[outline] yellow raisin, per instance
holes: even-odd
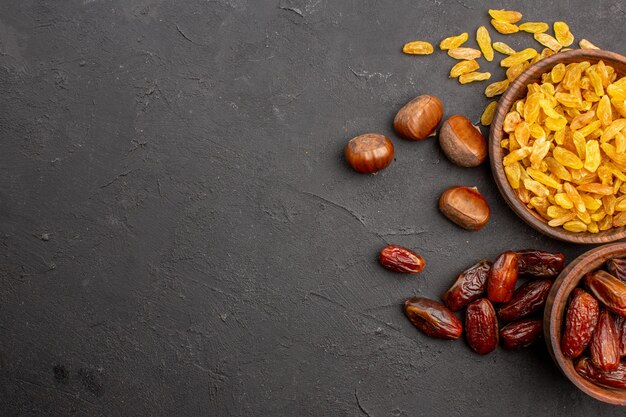
[[[427,55],[431,54],[435,51],[433,47],[430,43],[423,41],[415,41],[404,44],[403,51],[405,54],[418,55]]]
[[[546,47],[556,52],[557,52],[563,47],[555,38],[548,34],[544,33],[534,33],[534,39],[541,44]]]
[[[539,116],[540,108],[540,101],[542,97],[541,93],[534,92],[536,93],[531,93],[528,97],[524,106],[524,118],[526,122],[531,124],[535,122]]]
[[[562,117],[554,118],[550,117],[546,118],[545,123],[545,127],[553,131],[558,131],[565,128],[567,124],[567,120],[566,118],[561,116]]]
[[[508,133],[509,133],[513,132],[518,124],[521,123],[521,118],[520,114],[516,111],[510,111],[505,117],[503,124],[503,130]]]
[[[489,9],[488,14],[495,20],[502,22],[515,23],[521,20],[523,16],[520,12],[511,10],[503,10]]]
[[[594,198],[589,194],[583,193],[581,194],[580,194],[583,201],[587,210],[590,212],[594,212],[599,209],[602,205],[602,201],[600,199]],[[592,220],[594,219],[589,218]]]
[[[522,169],[519,163],[515,163],[504,167],[505,174],[509,183],[513,189],[517,189],[520,187],[520,183],[521,171]]]
[[[532,147],[532,151],[529,157],[532,167],[538,169],[541,165],[544,159],[548,153],[550,149],[551,143],[543,139],[538,139],[534,141]]]
[[[626,226],[626,212],[620,212],[620,213],[613,216],[613,227],[621,227]]]
[[[502,34],[512,34],[518,32],[519,30],[518,26],[514,24],[513,24],[492,19],[491,22],[492,25],[496,30],[497,31]]]
[[[589,111],[581,114],[577,116],[573,117],[570,123],[570,129],[575,130],[577,130],[590,123],[595,117],[595,112],[592,110]]]
[[[535,57],[539,53],[534,49],[530,48],[526,48],[526,49],[511,55],[501,61],[500,64],[503,67],[510,67],[516,64],[523,63]]]
[[[606,215],[598,224],[601,231],[607,230],[613,227],[613,216],[611,215]]]
[[[492,61],[494,57],[494,51],[491,44],[491,38],[488,31],[485,26],[481,26],[477,29],[476,36],[476,40],[479,47],[484,57],[488,61]]]
[[[542,184],[536,181],[529,178],[523,180],[524,187],[531,192],[537,196],[542,197],[547,197],[550,193],[548,189]]]
[[[609,186],[599,183],[591,183],[587,184],[582,184],[575,188],[579,191],[587,192],[602,195],[609,195],[613,194],[613,187]]]
[[[555,96],[556,100],[560,103],[566,107],[569,107],[576,108],[582,105],[582,100],[573,94],[563,93],[556,93]]]
[[[522,160],[530,155],[532,151],[532,147],[524,147],[511,152],[503,158],[503,165],[506,166],[510,165],[514,163]]]
[[[581,39],[579,42],[579,45],[581,49],[594,49],[598,50],[601,49],[589,41],[585,39]]]
[[[497,101],[491,101],[485,108],[481,116],[480,120],[482,125],[487,126],[491,125],[498,103]]]
[[[517,141],[521,146],[527,146],[529,141],[530,135],[530,129],[529,125],[525,122],[520,122],[516,127],[514,133],[515,134],[515,138]]]
[[[587,225],[587,231],[591,233],[599,233],[599,228],[597,223],[593,222],[592,222]]]
[[[603,219],[606,215],[607,214],[604,209],[604,208],[598,210],[590,216],[592,220],[593,221],[598,222]],[[604,198],[608,196],[603,197]]]
[[[588,136],[593,132],[601,127],[601,123],[599,120],[595,120],[582,128],[578,130],[584,136]]]
[[[545,138],[546,136],[545,130],[539,125],[535,123],[531,125],[530,126],[530,136],[536,139],[541,138]]]
[[[563,63],[559,63],[553,67],[550,74],[551,74],[551,78],[553,83],[557,83],[561,82],[565,74],[565,66]]]
[[[537,169],[527,168],[526,171],[531,178],[544,185],[552,188],[559,189],[561,186],[561,184],[553,178]]]
[[[574,207],[573,203],[566,193],[556,193],[554,197],[557,204],[565,209],[571,209]]]
[[[472,48],[462,47],[458,47],[460,48],[455,48],[448,50],[448,55],[453,58],[456,59],[468,60],[477,59],[481,57],[482,55],[480,51],[476,49]]]
[[[600,121],[605,128],[611,125],[613,119],[612,114],[611,103],[609,97],[606,95],[604,95],[599,102],[597,108],[597,116]]]
[[[546,157],[544,160],[546,163],[550,172],[558,178],[567,181],[572,181],[572,177],[570,171],[552,157]]]
[[[601,139],[602,144],[611,140],[615,137],[618,132],[620,132],[626,128],[626,118],[621,118],[612,121],[610,125],[606,128],[602,134]]]
[[[593,86],[594,92],[598,97],[602,97],[604,94],[604,88],[601,77],[597,71],[593,70],[588,73],[588,75],[592,88]]]
[[[495,82],[487,86],[485,90],[485,95],[490,98],[504,93],[508,87],[509,86],[509,82],[508,80],[505,80],[501,81]]]
[[[591,172],[595,172],[597,170],[601,163],[602,156],[601,156],[599,144],[597,140],[591,140],[586,143],[585,159],[584,168]]]
[[[545,32],[549,29],[549,25],[547,23],[541,22],[526,22],[519,25],[519,29],[526,32],[535,34],[536,33],[540,33]]]
[[[513,65],[507,69],[506,73],[507,81],[508,79],[510,83],[511,82],[517,78],[525,69],[526,67],[526,63],[524,62],[525,63],[521,63]]]
[[[583,222],[579,220],[572,220],[563,224],[563,228],[568,231],[576,233],[585,232],[587,229],[587,225]]]
[[[565,47],[570,46],[574,41],[574,37],[570,30],[568,25],[564,22],[559,21],[554,23],[553,27],[556,39],[558,40],[559,44]]]
[[[618,132],[615,137],[615,147],[616,151],[618,154],[622,154],[626,152],[626,136],[620,132]]]
[[[573,133],[572,140],[574,144],[576,151],[576,152],[581,160],[585,160],[586,150],[586,140],[584,136],[579,132],[578,131]]]
[[[464,44],[468,39],[468,34],[469,33],[465,32],[459,35],[446,38],[441,41],[439,46],[441,50],[447,50],[457,48]]]
[[[548,224],[549,226],[554,227],[562,226],[565,223],[576,218],[576,214],[571,212],[561,217],[555,218],[549,221]]]
[[[492,46],[494,50],[500,53],[507,55],[511,55],[515,53],[516,53],[516,51],[504,42],[494,42]]]
[[[462,75],[467,73],[472,72],[480,68],[480,65],[474,60],[465,60],[459,62],[452,67],[450,71],[450,78],[456,78]]]
[[[472,72],[470,73],[461,75],[459,78],[459,82],[462,84],[465,84],[477,81],[482,81],[487,80],[491,77],[491,73],[487,72]]]
[[[579,169],[583,168],[583,163],[578,156],[563,147],[558,146],[554,148],[553,153],[555,160],[564,166],[569,167],[575,169]]]

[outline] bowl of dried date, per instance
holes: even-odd
[[[557,239],[574,243],[608,243],[626,237],[626,57],[607,51],[591,49],[572,50],[548,56],[531,65],[535,51],[530,48],[510,56],[501,63],[512,70],[516,65],[521,73],[511,84],[500,99],[491,125],[489,151],[493,176],[502,195],[514,212],[528,224],[542,233]]]
[[[556,364],[569,380],[585,393],[603,402],[626,406],[626,243],[615,243],[599,247],[585,253],[569,264],[561,273],[554,283],[547,298],[544,313],[544,330],[547,347]]]

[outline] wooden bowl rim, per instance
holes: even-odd
[[[574,362],[562,355],[560,343],[565,310],[570,293],[579,283],[586,273],[598,268],[609,259],[626,256],[626,242],[621,242],[600,246],[584,253],[569,264],[556,279],[547,299],[544,314],[544,336],[549,353],[563,374],[583,392],[600,401],[615,405],[626,406],[626,390],[618,390],[599,386],[590,382],[578,374],[574,368]]]
[[[522,203],[508,183],[502,164],[503,152],[500,143],[503,133],[502,127],[504,119],[515,101],[522,96],[522,90],[525,94],[526,86],[559,63],[565,60],[581,61],[587,59],[594,61],[602,60],[617,62],[626,67],[626,57],[616,53],[602,50],[579,49],[555,54],[543,59],[526,69],[508,88],[498,102],[498,106],[489,132],[489,157],[494,179],[501,194],[509,206],[519,217],[536,230],[550,237],[563,241],[582,244],[592,244],[612,242],[626,237],[626,227],[614,228],[594,234],[588,232],[576,233],[570,232],[560,227],[551,227],[539,215],[535,214]]]

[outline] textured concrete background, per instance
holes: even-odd
[[[558,371],[542,346],[515,353],[499,350],[485,358],[472,353],[463,341],[443,342],[423,337],[403,316],[399,303],[416,293],[438,298],[459,272],[479,258],[493,258],[504,249],[532,247],[564,251],[570,260],[587,249],[543,238],[519,221],[500,199],[487,167],[467,170],[450,165],[432,140],[414,144],[396,138],[390,124],[397,108],[419,93],[433,93],[443,100],[447,114],[462,113],[476,121],[487,101],[481,94],[485,84],[461,86],[446,77],[453,61],[441,52],[427,58],[405,56],[399,51],[404,42],[418,38],[434,41],[488,23],[487,6],[480,1],[268,0],[5,0],[0,3],[0,408],[2,416],[549,416],[623,415],[623,410],[596,402],[577,391]],[[575,35],[624,54],[626,7],[622,0],[548,2],[536,0],[496,3],[491,6],[520,8],[529,20],[568,20]],[[442,189],[455,184],[478,186],[491,204],[494,216],[479,234],[462,231],[437,214],[436,201]],[[389,169],[374,177],[354,174],[344,163],[341,150],[349,137],[371,131],[388,134],[396,145],[396,160]],[[375,255],[387,241],[413,247],[427,259],[427,269],[417,277],[394,276],[378,266]],[[530,35],[492,36],[518,47],[534,45]],[[501,77],[496,64],[483,66]]]

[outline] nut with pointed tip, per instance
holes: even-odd
[[[483,163],[487,157],[487,142],[478,127],[474,126],[468,118],[460,115],[455,115],[450,117],[443,123],[439,133],[439,141],[443,152],[450,161],[459,166],[464,167],[476,167]]]
[[[442,119],[444,110],[443,106],[439,99],[431,95],[421,95],[412,100],[400,109],[394,120],[394,128],[398,134],[407,139],[412,140],[423,140],[430,136],[434,136],[436,129]]]
[[[488,204],[484,197],[480,194],[476,188],[472,188],[461,186],[456,186],[448,189],[442,194],[439,200],[439,209],[449,220],[461,227],[468,230],[475,231],[480,230],[488,221],[490,217],[490,209]]]

